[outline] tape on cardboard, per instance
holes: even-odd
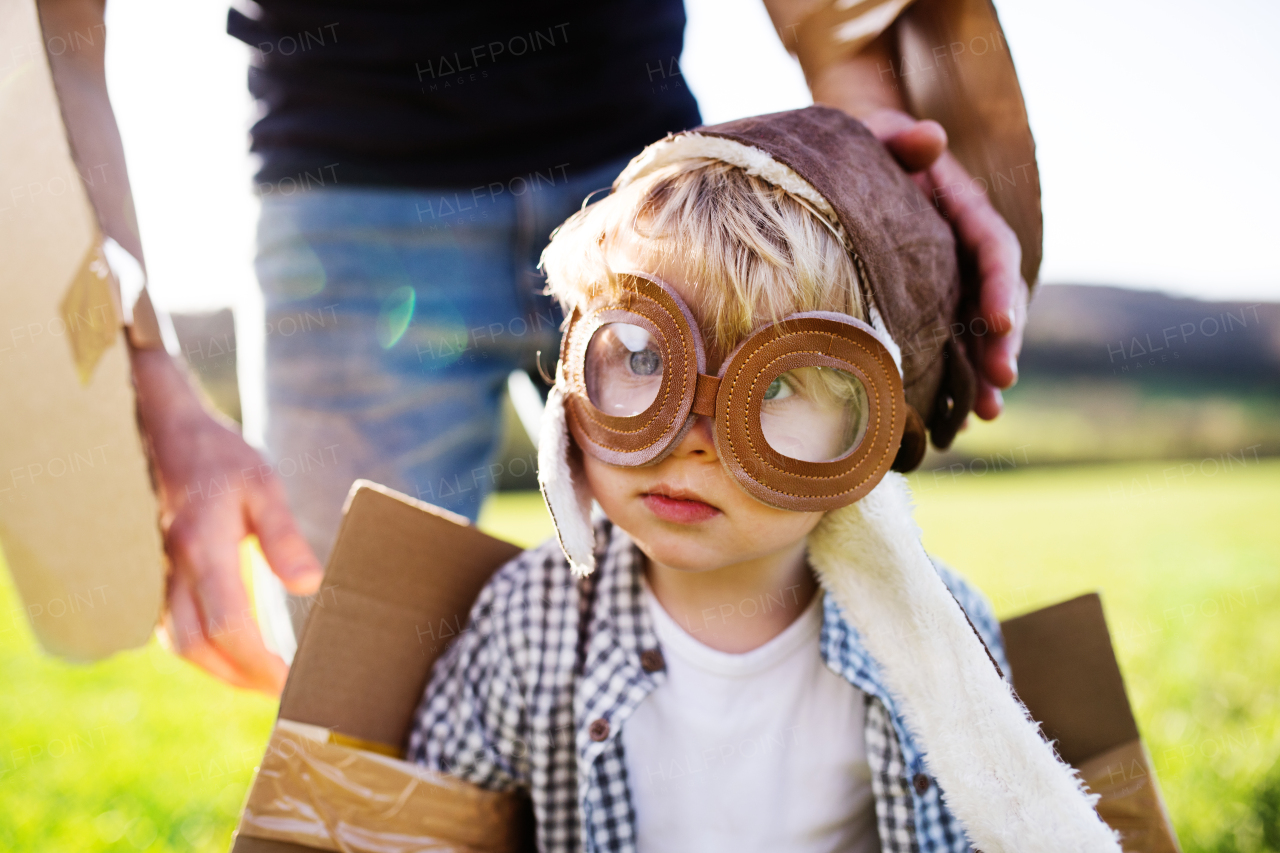
[[[95,241],[89,248],[66,290],[59,307],[78,376],[82,385],[86,386],[90,383],[94,370],[106,351],[117,343],[121,321],[120,303],[111,270],[99,241]]]
[[[1180,849],[1171,828],[1171,823],[1159,791],[1157,779],[1148,753],[1140,739],[1134,739],[1079,764],[1077,769],[1090,791],[1100,796],[1095,808],[1106,823],[1121,834],[1123,850],[1127,853],[1179,853]]]
[[[336,742],[327,728],[280,719],[275,727],[237,829],[237,835],[348,853],[406,853],[430,849],[442,853],[514,853],[521,849],[523,802],[518,794],[488,791],[456,779],[379,753]]]
[[[138,258],[111,237],[101,238],[102,250],[114,277],[118,307],[122,307],[122,318],[131,346],[136,349],[167,349],[175,356],[180,350],[167,315],[163,315],[154,308],[147,287],[147,276]]]
[[[111,238],[99,236],[88,250],[67,288],[59,306],[73,360],[82,385],[88,386],[98,363],[106,351],[117,343],[121,326],[125,328],[130,344],[137,349],[155,349],[166,348],[161,323],[145,285],[145,275],[136,259]]]

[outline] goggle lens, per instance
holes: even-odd
[[[832,367],[812,366],[792,369],[775,377],[765,391],[760,407],[761,432],[772,449],[783,456],[806,462],[828,462],[844,457],[859,445],[866,434],[869,408],[866,391],[861,381],[851,373]]]
[[[648,329],[629,323],[605,323],[594,333],[587,347],[584,369],[584,379],[589,399],[595,407],[605,414],[616,417],[631,417],[646,411],[657,398],[662,385],[663,365],[660,348]]]

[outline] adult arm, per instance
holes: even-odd
[[[258,454],[243,441],[230,422],[206,408],[181,367],[162,349],[130,349],[141,423],[151,449],[158,480],[162,527],[171,568],[165,631],[175,651],[230,684],[279,694],[288,666],[265,648],[240,571],[239,544],[246,535],[256,534],[271,567],[291,592],[308,595],[319,587],[323,570],[293,522],[282,487]],[[96,180],[85,185],[103,231],[145,264],[131,196],[121,140],[108,95],[105,78],[105,0],[39,0],[39,12],[46,37],[76,32],[75,46],[49,58],[72,148],[79,165],[93,164]]]
[[[1021,250],[1017,237],[984,194],[946,192],[947,187],[970,184],[968,174],[947,148],[946,132],[936,121],[919,121],[908,115],[892,71],[895,58],[892,29],[865,40],[855,51],[821,64],[820,69],[809,69],[808,82],[815,101],[844,110],[864,122],[934,200],[955,230],[965,268],[972,269],[977,280],[977,298],[973,316],[961,318],[966,324],[965,342],[979,380],[973,412],[983,419],[995,419],[1002,409],[1001,390],[1012,386],[1017,378],[1017,363],[1026,323],[1029,289],[1020,272]],[[820,4],[820,0],[765,0],[783,43],[794,50],[798,24]],[[882,5],[894,13],[907,4],[890,1]],[[986,322],[972,322],[979,316]],[[970,334],[976,328],[984,334]]]

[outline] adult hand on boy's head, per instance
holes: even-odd
[[[936,121],[918,120],[898,110],[883,108],[866,115],[862,120],[926,192],[954,227],[964,268],[977,278],[976,304],[959,320],[965,324],[964,339],[977,374],[978,386],[973,412],[987,421],[998,416],[1002,408],[1001,389],[1011,387],[1017,380],[1017,361],[1026,324],[1029,289],[1020,272],[1021,248],[1015,233],[994,208],[984,192],[947,193],[945,187],[972,186],[968,173],[948,150],[946,132]]]
[[[217,421],[207,412],[169,356],[160,349],[132,353],[142,421],[153,450],[159,483],[165,546],[171,564],[165,629],[174,651],[229,684],[279,695],[287,673],[287,665],[264,645],[242,577],[239,544],[248,534],[256,534],[269,564],[290,592],[309,595],[318,589],[324,571],[294,524],[281,486],[269,467],[235,432]]]

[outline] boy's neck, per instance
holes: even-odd
[[[666,612],[694,638],[710,648],[729,653],[744,653],[758,648],[780,634],[806,609],[817,589],[817,581],[807,562],[806,544],[803,540],[788,551],[709,571],[695,572],[678,570],[646,558],[646,576],[654,596]]]

